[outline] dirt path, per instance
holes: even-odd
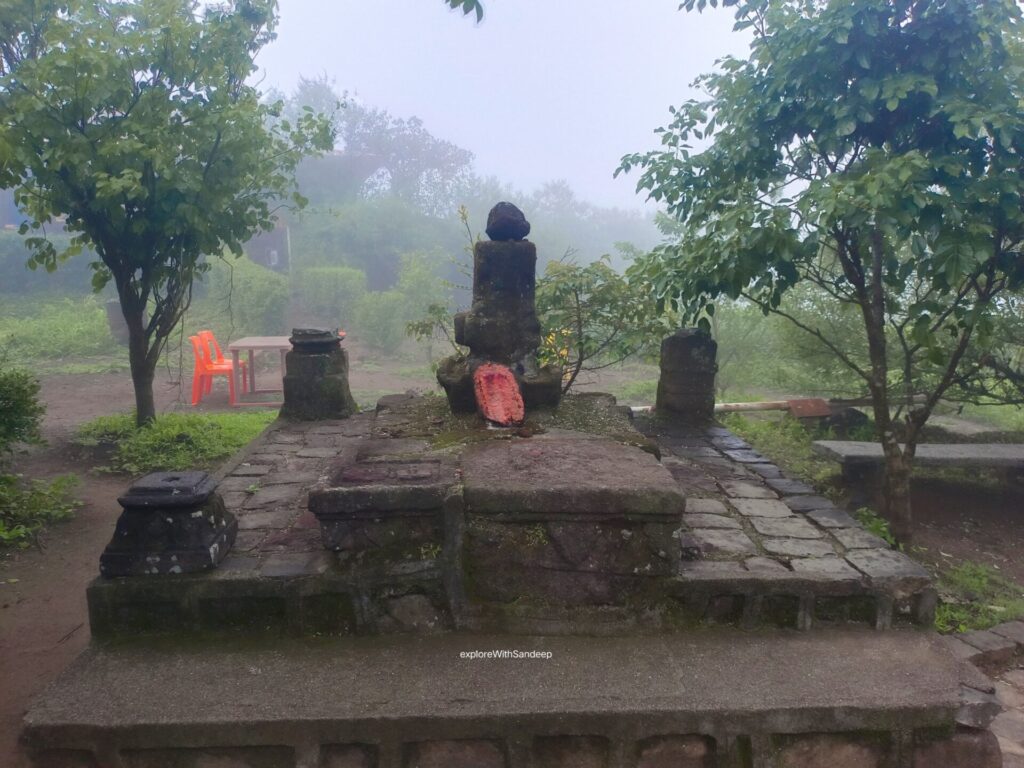
[[[75,495],[84,503],[72,521],[53,526],[42,536],[38,547],[0,554],[0,678],[4,692],[0,699],[0,766],[28,765],[16,747],[22,718],[31,700],[89,643],[85,587],[98,573],[98,557],[109,540],[120,511],[116,498],[125,491],[127,477],[95,474],[69,441],[75,426],[92,418],[124,411],[134,401],[130,379],[123,373],[49,376],[42,381],[41,400],[48,406],[42,429],[46,444],[16,458],[15,470],[29,477],[44,479],[73,472],[80,481]],[[177,408],[178,386],[165,376],[157,383],[155,393],[160,411]],[[224,408],[226,402],[218,391],[210,402],[210,409]]]

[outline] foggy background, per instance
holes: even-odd
[[[257,61],[264,73],[264,85],[290,94],[300,77],[326,75],[362,101],[402,117],[418,116],[428,131],[474,153],[479,175],[493,175],[526,191],[554,179],[565,179],[581,199],[603,206],[642,208],[643,198],[634,192],[636,177],[611,178],[621,156],[658,146],[653,130],[669,121],[668,108],[696,95],[688,85],[725,54],[743,54],[748,36],[730,31],[734,20],[728,8],[688,14],[677,10],[678,0],[488,0],[482,24],[442,5],[438,0],[390,0],[386,3],[351,0],[281,0],[278,39],[262,51]]]

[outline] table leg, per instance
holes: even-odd
[[[286,373],[286,358],[287,350],[281,348],[280,353],[280,368],[282,384],[282,393],[283,391],[283,380]]]
[[[248,361],[249,373],[248,371],[250,386],[250,392],[256,392],[256,383],[254,359],[254,349],[248,349]]]
[[[240,390],[241,379],[238,375],[240,361],[239,360],[239,354],[238,350],[231,350],[232,358],[232,369],[231,374],[233,382],[233,389],[235,393],[235,402],[230,403],[233,406],[237,405],[238,397]]]

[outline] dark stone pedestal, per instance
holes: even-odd
[[[689,423],[698,424],[711,422],[714,416],[717,343],[707,334],[697,329],[682,329],[663,340],[661,348],[660,374],[655,405],[655,413],[661,416]]]
[[[340,347],[340,340],[335,332],[310,329],[295,329],[291,339],[293,348],[286,356],[286,372],[283,379],[284,403],[280,413],[283,418],[307,421],[346,418],[359,410],[351,394],[348,382],[348,360],[346,351]]]
[[[237,531],[237,523],[233,515],[226,510],[213,478],[202,472],[148,474],[134,484],[126,495],[117,499],[124,509],[117,522],[114,536],[99,559],[101,575],[109,577],[191,573],[215,568],[231,548]]]

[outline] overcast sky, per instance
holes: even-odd
[[[689,84],[725,53],[743,54],[747,39],[731,31],[732,17],[728,11],[710,9],[701,14],[677,11],[679,0],[485,0],[486,15],[481,25],[437,0],[280,0],[278,38],[257,59],[265,74],[264,86],[290,92],[301,75],[334,77],[339,89],[357,93],[366,104],[384,108],[397,117],[419,116],[429,131],[475,153],[477,173],[496,176],[528,191],[548,180],[565,178],[582,198],[601,205],[639,207],[643,200],[634,192],[636,176],[611,179],[621,155],[658,146],[653,130],[669,121],[668,107],[692,96]]]

